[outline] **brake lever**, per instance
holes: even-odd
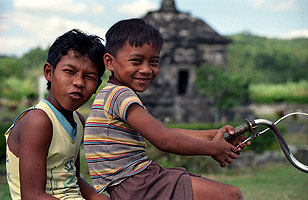
[[[251,133],[250,137],[249,137],[241,143],[244,144],[245,144],[250,141],[254,139],[259,136],[260,136],[260,131],[259,133],[258,127],[254,121],[253,122],[252,124],[251,121],[246,120],[249,124],[249,129],[250,127],[249,132]],[[240,145],[235,146],[238,148]]]
[[[234,134],[230,135],[227,131],[227,133],[224,133],[224,138],[227,142],[228,141],[248,131],[251,133],[250,137],[249,137],[241,143],[244,144],[245,144],[250,141],[254,139],[260,135],[259,130],[258,132],[258,127],[254,120],[251,121],[247,120],[245,120],[247,121],[243,124],[234,128]],[[237,145],[237,149],[239,146],[240,145]]]

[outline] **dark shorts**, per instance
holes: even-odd
[[[193,200],[193,195],[191,181],[191,176],[198,176],[193,174],[189,173],[183,168],[163,168],[154,162],[145,169],[145,170],[140,173],[130,177],[124,181],[120,184],[107,189],[107,190],[110,195],[111,199],[116,200]]]

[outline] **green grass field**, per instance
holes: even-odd
[[[308,174],[300,171],[295,168],[290,164],[286,164],[282,165],[276,164],[275,165],[271,164],[263,167],[244,169],[246,170],[237,171],[231,175],[216,175],[209,177],[215,180],[225,183],[234,185],[240,188],[246,200],[308,200]]]
[[[250,95],[251,99],[254,103],[272,103],[279,102],[298,103],[307,104],[308,102],[308,81],[303,80],[297,83],[291,82],[280,84],[260,84],[250,85],[249,90]]]
[[[296,169],[292,166],[288,164],[281,165],[279,164],[273,164],[271,165],[267,165],[263,167],[253,168],[248,168],[241,170],[234,170],[224,169],[222,173],[213,175],[204,175],[205,177],[219,181],[225,183],[235,185],[240,188],[243,193],[246,200],[308,200],[308,174],[302,172]],[[5,200],[10,199],[8,188],[5,177],[2,175],[0,178],[0,199]],[[3,166],[0,167],[3,169]]]

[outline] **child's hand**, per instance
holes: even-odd
[[[244,149],[246,145],[242,143],[245,139],[246,141],[246,137],[242,136],[244,135],[240,135],[234,138],[229,141],[228,142],[234,146],[238,147],[238,153],[243,149]],[[227,125],[224,127],[220,129],[225,130],[225,132],[227,132],[231,135],[235,134],[234,133],[234,128],[231,126]],[[248,147],[250,145],[251,145],[251,141],[247,142]]]
[[[238,148],[238,152],[239,152],[247,146],[241,142],[245,141],[243,140],[247,140],[245,139],[247,138],[242,135],[238,136],[234,138],[229,141],[228,142],[233,145],[237,147]],[[251,143],[249,140],[246,144],[249,146],[251,145]]]
[[[234,146],[236,146],[238,149],[238,154],[239,154],[241,150],[245,148],[246,145],[242,143],[245,139],[246,141],[246,137],[242,136],[244,135],[240,135],[236,137],[228,141],[228,142]],[[228,125],[224,126],[226,127],[220,128],[225,132],[223,133],[227,132],[231,135],[235,134],[234,133],[234,128],[232,126]],[[251,141],[247,142],[248,147],[250,145],[251,145]]]
[[[216,135],[213,139],[212,142],[214,142],[216,147],[216,151],[215,152],[213,156],[212,154],[213,159],[214,159],[218,162],[219,162],[221,167],[225,167],[226,166],[226,162],[230,164],[233,162],[233,159],[237,159],[236,158],[238,154],[239,153],[237,148],[233,145],[229,143],[224,139],[223,134],[223,133],[228,132],[231,134],[234,134],[234,128],[228,125],[219,129]]]

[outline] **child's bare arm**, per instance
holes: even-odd
[[[46,179],[46,161],[49,147],[52,136],[52,126],[51,122],[47,116],[43,111],[39,110],[33,110],[28,113],[20,120],[19,125],[19,134],[20,138],[19,153],[20,158],[19,162],[20,176],[20,183],[21,195],[22,199],[58,199],[45,193]]]
[[[219,129],[203,130],[192,130],[184,129],[174,128],[170,128],[170,130],[175,132],[178,133],[184,134],[189,136],[192,137],[199,139],[208,140],[208,141],[212,140],[215,136],[218,130]]]
[[[75,164],[76,168],[76,175],[78,179],[78,180],[77,184],[79,185],[81,192],[82,195],[85,199],[90,200],[108,200],[109,198],[103,194],[97,194],[94,188],[86,181],[80,176],[80,157],[79,154]]]
[[[108,200],[109,198],[103,194],[101,195],[96,193],[95,189],[86,181],[80,176],[80,155],[79,153],[75,163],[76,169],[76,175],[78,179],[78,180],[77,184],[79,185],[81,192],[82,195],[85,199],[90,200]],[[83,116],[78,112],[77,113],[79,118],[83,126],[84,128],[85,126],[85,120]]]
[[[147,113],[143,108],[136,104],[132,104],[127,111],[127,117],[126,119],[129,125],[139,132],[155,146],[161,150],[172,153],[183,155],[203,155],[212,156],[221,166],[225,166],[225,162],[232,163],[232,159],[237,157],[237,149],[235,147],[224,140],[222,131],[221,129],[211,141],[203,140],[198,139],[190,136],[172,131],[166,127],[160,122],[156,119]]]
[[[85,199],[90,200],[108,200],[111,198],[109,198],[105,195],[104,194],[100,194],[96,193],[95,189],[87,182],[82,178],[79,175],[78,180],[78,184],[81,190],[82,195]]]
[[[182,129],[172,128],[174,129],[170,129],[175,132],[184,134],[198,139],[206,140],[211,141],[216,135],[219,129],[203,130],[192,130]],[[236,146],[238,146],[238,151],[240,151],[245,148],[246,145],[242,144],[242,140],[243,141],[247,138],[242,135],[240,135],[229,141],[228,142],[233,145]],[[234,134],[234,129],[232,126],[228,125],[225,126],[220,129],[223,129],[223,132],[227,132],[231,134]],[[252,144],[250,142],[246,144],[248,145]]]

